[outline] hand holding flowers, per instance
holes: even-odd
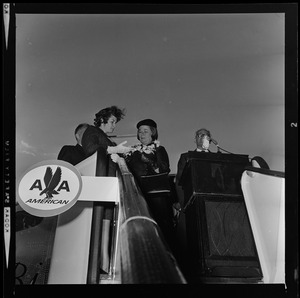
[[[154,154],[156,148],[160,146],[160,142],[157,140],[154,141],[154,142],[148,145],[144,145],[141,143],[131,146],[132,150],[126,153],[125,152],[125,157],[128,156],[132,155],[135,151],[139,151],[141,153],[150,154]]]

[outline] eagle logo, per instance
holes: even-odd
[[[53,176],[52,169],[49,167],[47,167],[44,177],[45,188],[40,194],[40,196],[44,194],[46,194],[46,198],[51,198],[58,193],[55,189],[56,187],[59,183],[61,179],[61,176],[62,172],[60,167],[57,167],[57,168]]]

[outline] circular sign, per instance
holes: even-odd
[[[18,191],[18,201],[21,207],[27,212],[33,215],[41,217],[48,217],[60,214],[66,211],[75,204],[82,190],[82,179],[80,173],[74,166],[67,162],[59,160],[48,160],[36,164],[27,171],[23,176],[19,184]]]

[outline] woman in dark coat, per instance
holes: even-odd
[[[129,168],[138,181],[141,176],[145,176],[152,175],[160,173],[170,173],[169,157],[165,148],[159,144],[158,138],[157,125],[153,120],[149,119],[141,120],[137,125],[137,138],[141,143],[134,146],[132,151],[127,154],[125,158]]]
[[[170,171],[169,157],[165,148],[158,143],[158,137],[157,124],[151,119],[145,119],[137,123],[137,138],[141,143],[133,146],[133,150],[126,154],[125,157],[128,167],[134,176],[144,195],[149,207],[149,210],[155,220],[161,229],[165,239],[171,248],[173,247],[175,234],[173,219],[173,210],[172,205],[175,203],[170,191],[170,184],[168,175]]]
[[[101,110],[95,115],[96,117],[94,120],[94,126],[90,125],[88,127],[85,131],[82,138],[82,146],[87,157],[93,154],[98,150],[102,158],[102,165],[98,163],[97,172],[98,170],[97,176],[116,176],[116,165],[109,157],[110,154],[117,153],[124,153],[128,152],[132,149],[123,145],[127,142],[125,141],[118,145],[109,138],[107,134],[113,132],[117,124],[125,115],[124,111],[116,106],[112,106]]]
[[[82,138],[82,144],[86,157],[90,156],[97,151],[97,159],[96,176],[116,176],[116,165],[110,158],[111,154],[121,153],[122,154],[130,151],[132,149],[123,145],[126,141],[118,145],[112,141],[110,139],[107,134],[113,132],[117,124],[124,116],[124,111],[116,106],[112,106],[101,110],[95,115],[94,126],[89,125],[85,131]],[[94,268],[100,262],[100,268],[103,272],[108,273],[110,260],[109,259],[109,246],[111,242],[109,240],[110,231],[112,227],[114,206],[106,202],[94,202],[92,223],[97,227],[92,230],[91,241],[93,243],[99,243],[99,234],[98,227],[102,227],[101,238],[102,236],[100,261],[97,259],[99,255],[90,254],[89,264],[90,268]],[[98,220],[102,218],[102,223]]]

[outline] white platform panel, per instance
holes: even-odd
[[[247,209],[254,237],[263,274],[263,283],[285,283],[285,178],[249,171],[248,170],[243,173],[241,183]]]

